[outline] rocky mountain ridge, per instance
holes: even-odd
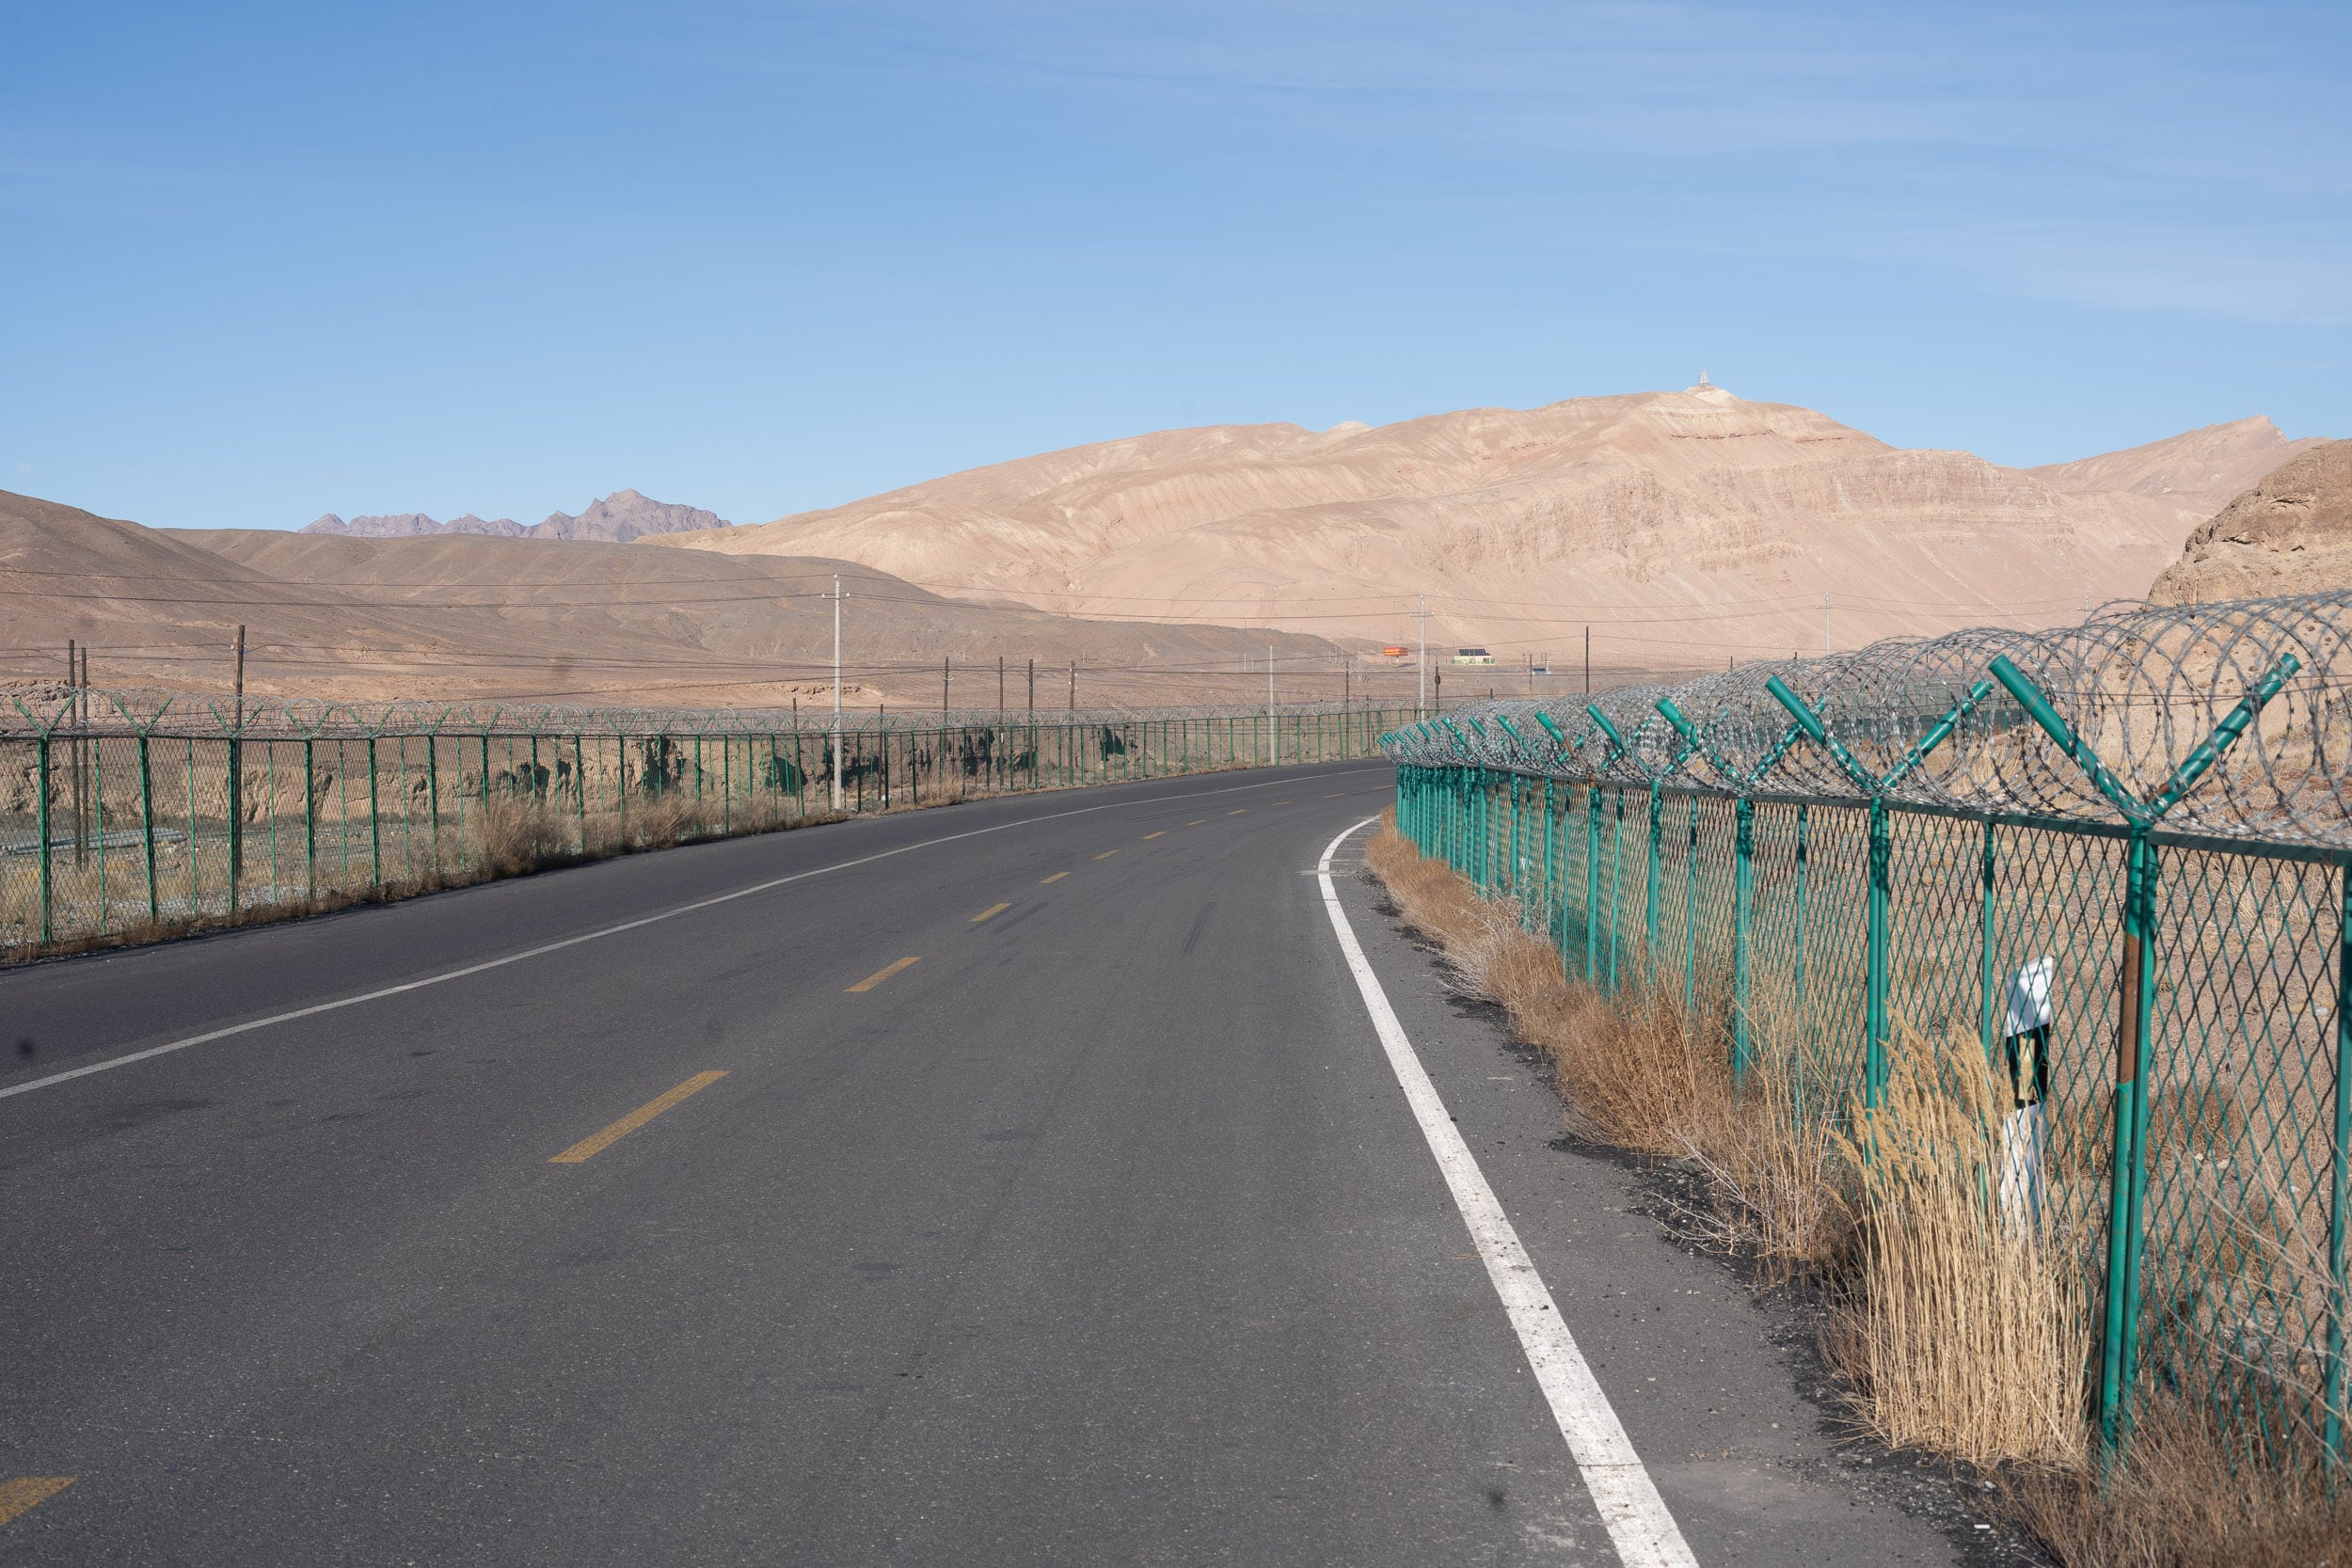
[[[732,524],[710,512],[679,504],[659,502],[629,487],[596,500],[577,515],[556,511],[539,523],[526,527],[510,518],[484,519],[471,514],[442,523],[424,514],[362,515],[347,519],[329,513],[305,526],[301,532],[352,537],[389,538],[454,534],[596,541],[626,543],[654,535],[730,528]]]

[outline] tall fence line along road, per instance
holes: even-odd
[[[2087,1383],[2105,1442],[2124,1440],[2136,1393],[2161,1385],[2271,1450],[2344,1454],[2352,1206],[2352,593],[2191,607],[2109,606],[2071,629],[1963,632],[1573,700],[1477,704],[1402,726],[1383,742],[1398,767],[1402,831],[1549,934],[1568,972],[1606,990],[1657,986],[1720,1020],[1733,1076],[1791,1085],[1821,1115],[1879,1102],[1905,1032],[1945,1050],[1971,1041],[2008,1087],[1996,1221],[2072,1240],[2090,1276],[2100,1333]]]
[[[1030,712],[846,713],[691,710],[235,698],[53,686],[15,691],[0,706],[0,958],[20,958],[95,940],[136,936],[478,878],[498,864],[612,853],[676,840],[787,827],[832,813],[837,736],[841,811],[851,814],[1122,780],[1375,755],[1380,736],[1414,712],[1340,704]]]

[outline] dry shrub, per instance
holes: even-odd
[[[500,798],[489,800],[473,820],[477,876],[504,877],[519,875],[577,857],[576,822],[532,798]]]
[[[1836,1139],[1856,1196],[1859,1281],[1831,1326],[1832,1355],[1860,1387],[1855,1411],[1864,1425],[1893,1445],[1923,1447],[1986,1465],[2008,1459],[2066,1465],[2079,1460],[2084,1449],[2083,1376],[2093,1340],[2082,1258],[2060,1231],[2001,1210],[2005,1106],[1979,1044],[1966,1040],[1943,1051],[1908,1031],[1890,1054],[1889,1083],[1881,1107],[1853,1117],[1851,1135]]]
[[[1800,1057],[1794,1060],[1776,1050],[1757,1053],[1740,1093],[1704,1137],[1693,1137],[1682,1151],[1708,1175],[1710,1212],[1693,1218],[1719,1246],[1750,1254],[1769,1280],[1831,1270],[1850,1254],[1853,1209],[1842,1185],[1836,1123],[1820,1104],[1807,1104],[1806,1088],[1827,1081]]]
[[[2012,1481],[2009,1495],[2019,1519],[2069,1568],[2352,1568],[2352,1487],[2328,1476],[2310,1456],[2281,1464],[2225,1436],[2210,1417],[2172,1397],[2143,1391],[2127,1456],[2102,1478],[2090,1464],[2028,1470]]]

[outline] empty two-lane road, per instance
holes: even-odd
[[[1020,800],[690,848],[174,946],[35,967],[0,977],[0,1208],[7,1237],[0,1422],[0,1560],[27,1562],[1368,1563],[1616,1561],[1610,1536],[1373,1029],[1311,868],[1333,834],[1383,803],[1387,770],[1357,764]],[[1702,1561],[1779,1560],[1701,1508],[1690,1537]],[[1541,1269],[1573,1275],[1549,1199],[1527,1238]],[[1425,994],[1427,979],[1374,940],[1371,958]]]

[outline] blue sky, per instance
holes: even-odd
[[[0,485],[160,525],[293,527],[325,511],[541,515],[626,485],[755,522],[1000,458],[1177,424],[1287,420],[1310,426],[1688,384],[1701,367],[1741,395],[1809,404],[1902,445],[1966,448],[2010,464],[2062,460],[2259,412],[2296,435],[2352,436],[2352,8],[2341,6],[1228,3],[682,4],[110,5],[0,8]]]

